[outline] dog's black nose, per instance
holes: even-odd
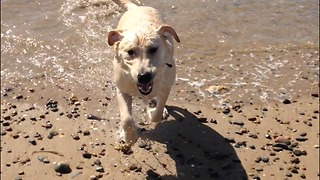
[[[137,78],[138,76],[138,83],[141,84],[147,84],[151,82],[152,82],[152,77],[153,79],[152,74],[153,73],[148,72],[143,74],[138,74]]]

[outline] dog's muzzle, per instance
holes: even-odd
[[[138,77],[138,81],[137,85],[139,92],[143,95],[147,95],[151,93],[153,85],[153,77],[152,73],[148,72],[144,74],[138,74],[137,79]]]

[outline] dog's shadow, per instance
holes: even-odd
[[[200,122],[197,117],[185,109],[174,106],[167,106],[168,112],[173,118],[158,124],[152,133],[146,133],[144,137],[167,145],[167,152],[175,162],[176,166],[176,175],[167,175],[160,177],[155,176],[151,174],[146,179],[162,179],[166,180],[171,179],[181,179],[185,180],[190,179],[230,179],[234,180],[249,179],[234,149],[230,143],[225,140],[225,138],[211,128]]]

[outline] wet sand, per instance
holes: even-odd
[[[295,96],[288,99],[263,102],[254,101],[254,96],[241,97],[229,96],[229,102],[218,105],[208,105],[208,101],[203,101],[200,95],[194,92],[183,91],[188,85],[178,79],[173,88],[167,107],[171,117],[156,125],[150,124],[143,113],[144,107],[137,99],[134,107],[136,121],[139,126],[140,139],[131,149],[123,148],[117,143],[118,113],[112,83],[108,82],[101,86],[70,86],[57,80],[53,81],[48,77],[44,75],[30,79],[1,83],[1,179],[8,179],[319,179],[319,81],[309,82],[308,86],[300,87],[303,91],[297,91]],[[214,69],[203,66],[197,67],[209,73],[214,73]],[[273,52],[275,58],[281,58],[281,52]],[[301,49],[300,54],[306,54],[309,50]],[[308,80],[307,76],[300,75],[299,79]],[[179,78],[186,72],[178,71]],[[312,58],[317,59],[319,54],[315,53]]]

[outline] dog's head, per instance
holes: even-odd
[[[180,42],[179,38],[174,29],[166,25],[164,25],[156,29],[151,26],[147,26],[142,28],[138,27],[128,30],[114,30],[109,32],[108,37],[108,42],[109,46],[115,46],[116,52],[116,58],[118,62],[122,65],[123,70],[131,74],[137,85],[139,92],[143,95],[147,95],[151,93],[153,85],[153,80],[156,79],[156,76],[162,76],[164,72],[164,68],[168,62],[172,60],[173,50],[172,37],[178,42]],[[172,66],[169,63],[168,66]]]

